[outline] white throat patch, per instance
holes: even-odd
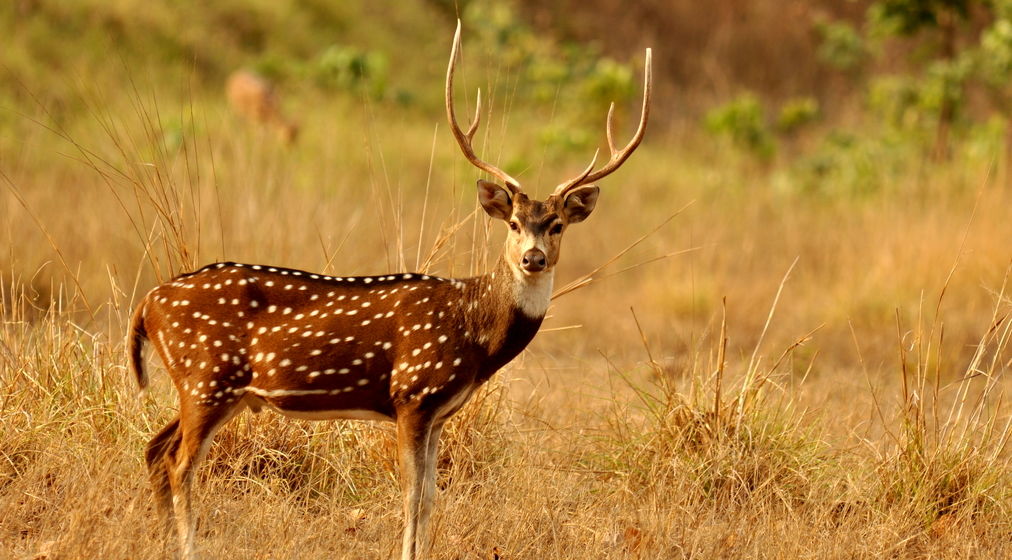
[[[531,318],[540,318],[545,315],[550,303],[553,285],[554,269],[534,276],[527,276],[521,271],[511,266],[514,278],[514,298],[517,308],[527,316]]]

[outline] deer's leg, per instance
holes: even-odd
[[[179,431],[179,443],[168,466],[168,478],[171,486],[172,502],[180,546],[180,557],[187,560],[195,558],[194,544],[195,526],[193,521],[191,499],[193,477],[195,470],[206,453],[216,431],[242,409],[234,404],[207,406],[194,404],[182,398]]]
[[[418,512],[416,541],[420,557],[425,557],[429,551],[431,540],[431,536],[429,532],[429,522],[436,494],[436,485],[437,477],[436,468],[438,456],[439,441],[443,427],[443,422],[438,422],[432,426],[428,434],[424,464],[425,471],[423,478],[422,490]]]
[[[420,553],[418,544],[424,536],[419,533],[420,526],[419,522],[423,512],[423,498],[428,470],[426,465],[430,438],[432,433],[433,423],[431,417],[424,417],[416,411],[397,417],[397,443],[399,455],[401,482],[404,495],[405,525],[402,544],[402,560],[415,560]]]
[[[179,429],[179,416],[170,422],[156,435],[149,442],[146,449],[145,457],[158,511],[167,532],[171,531],[172,519],[172,497],[167,457],[175,456],[181,441]]]

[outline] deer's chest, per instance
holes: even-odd
[[[478,374],[481,381],[487,380],[492,375],[512,360],[527,347],[537,333],[543,320],[543,317],[532,318],[517,310],[516,310],[498,338],[498,344],[493,343],[488,350],[487,357],[481,365]]]

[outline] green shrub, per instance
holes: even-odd
[[[387,57],[381,52],[363,50],[353,46],[333,45],[324,50],[313,63],[312,70],[317,82],[320,86],[364,93],[376,98],[381,98],[385,93],[387,84],[388,62]]]
[[[823,22],[816,23],[816,30],[820,37],[820,43],[817,54],[821,60],[840,70],[851,70],[857,68],[865,61],[869,54],[863,38],[853,26],[842,22]]]
[[[758,98],[753,93],[744,93],[726,104],[713,109],[706,114],[705,123],[707,130],[717,136],[729,138],[733,144],[749,151],[763,159],[770,159],[775,154],[775,146],[773,138],[766,123],[763,109]]]
[[[790,134],[819,118],[820,114],[819,104],[816,99],[809,97],[803,97],[788,100],[781,109],[777,121],[777,130],[782,133]]]

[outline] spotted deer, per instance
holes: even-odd
[[[147,444],[146,461],[158,504],[176,524],[182,558],[194,557],[194,525],[191,512],[191,488],[194,472],[217,430],[243,410],[269,408],[293,418],[385,420],[395,422],[404,510],[402,560],[414,559],[424,554],[426,529],[435,493],[435,468],[439,438],[445,423],[484,382],[521,352],[537,333],[549,305],[562,236],[570,225],[585,220],[595,207],[600,189],[591,184],[618,169],[642,141],[648,119],[651,88],[651,50],[646,51],[643,104],[638,128],[629,144],[618,150],[614,145],[610,110],[606,129],[611,158],[601,169],[594,171],[596,157],[582,173],[558,186],[544,202],[528,198],[517,180],[476,156],[472,144],[481,112],[480,91],[474,120],[466,132],[458,126],[453,106],[453,80],[460,42],[458,23],[446,76],[446,109],[452,132],[468,161],[503,182],[478,181],[478,199],[484,211],[509,225],[503,254],[488,274],[458,280],[410,272],[362,277],[338,277],[280,267],[229,262],[213,264],[154,288],[142,299],[133,316],[128,339],[130,366],[141,388],[149,382],[142,366],[142,344],[149,339],[179,392],[179,413]]]
[[[257,124],[273,127],[282,141],[288,144],[294,143],[297,137],[299,129],[298,124],[286,117],[282,113],[280,99],[273,82],[258,74],[248,70],[237,70],[230,75],[226,82],[226,97],[233,111],[242,117]]]

